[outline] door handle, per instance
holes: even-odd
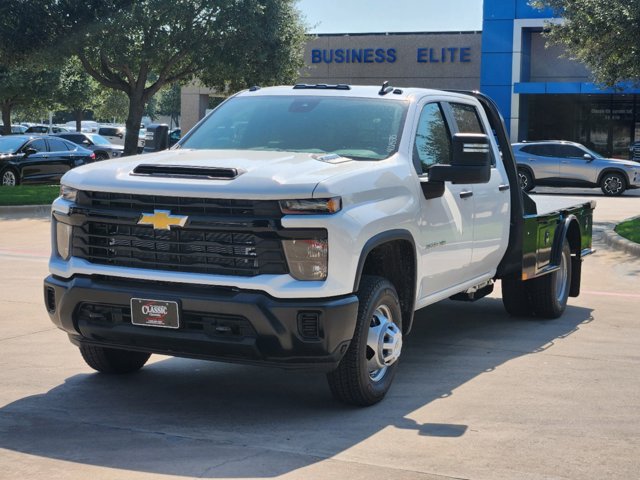
[[[567,164],[571,162],[568,161],[561,161],[562,164]]]
[[[510,189],[510,186],[507,184],[502,184],[498,186],[499,191],[506,191]]]
[[[473,195],[473,191],[463,191],[459,193],[460,198],[468,198],[472,196]]]

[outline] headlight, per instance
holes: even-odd
[[[341,210],[341,197],[332,197],[334,198],[322,199],[283,200],[279,202],[282,213],[287,214],[330,214],[335,213]]]
[[[283,240],[283,244],[284,250],[291,276],[298,280],[310,281],[315,280],[325,280],[327,276],[328,254],[328,243],[327,239],[293,239],[291,240]]]
[[[78,190],[72,187],[67,186],[65,185],[61,185],[60,188],[60,196],[65,200],[71,201],[74,202],[76,201],[77,197]]]
[[[64,260],[68,259],[70,255],[70,246],[72,235],[73,226],[60,222],[56,221],[56,242],[57,252],[60,257]]]

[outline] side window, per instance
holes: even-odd
[[[37,139],[33,141],[26,147],[28,148],[32,148],[36,150],[38,152],[46,152],[47,150],[46,144],[44,140],[42,139]]]
[[[68,151],[66,144],[63,140],[55,138],[49,138],[49,143],[50,151],[55,152],[63,152]]]
[[[454,103],[450,103],[450,105],[460,133],[485,133],[479,118],[475,107],[471,105]]]
[[[452,112],[456,122],[459,133],[473,133],[486,134],[475,106],[466,104],[454,103],[449,103]],[[491,155],[491,165],[495,166],[496,162],[492,152]]]
[[[582,159],[585,152],[577,147],[570,145],[556,145],[554,148],[555,157],[556,156],[563,158],[578,158]]]
[[[431,103],[424,106],[419,119],[413,151],[414,163],[416,167],[420,166],[422,171],[418,171],[418,173],[423,173],[431,166],[435,164],[447,164],[450,162],[451,142],[450,133],[439,103]]]

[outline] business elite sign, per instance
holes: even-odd
[[[368,64],[395,63],[399,57],[398,49],[394,48],[338,48],[334,49],[311,49],[311,64],[340,64],[344,63],[349,64],[356,64],[361,63]],[[428,63],[432,64],[445,63],[471,63],[472,51],[471,47],[455,47],[451,46],[435,48],[422,47],[415,49],[415,59],[417,63]]]

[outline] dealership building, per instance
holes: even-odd
[[[628,158],[630,144],[640,140],[640,90],[626,84],[615,90],[602,88],[594,84],[586,67],[566,57],[561,46],[547,46],[542,32],[547,23],[560,21],[548,11],[532,9],[526,0],[483,0],[483,31],[365,34],[330,34],[313,36],[305,47],[305,64],[298,83],[336,83],[381,85],[384,80],[397,87],[419,87],[445,89],[478,90],[492,97],[497,103],[509,130],[512,141],[548,139],[562,139],[580,142],[605,155]],[[205,88],[190,86],[182,90],[182,129],[188,129],[203,117],[212,104],[211,98],[215,93]]]

